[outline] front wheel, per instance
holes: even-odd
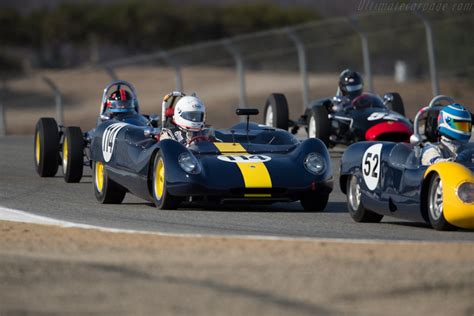
[[[34,146],[35,160],[35,165],[37,173],[42,177],[52,177],[56,175],[59,164],[59,133],[58,126],[54,118],[40,118],[36,126]]]
[[[445,218],[443,212],[443,188],[441,179],[439,175],[435,174],[430,180],[428,195],[428,204],[427,202],[428,209],[428,213],[429,221],[431,225],[434,229],[443,231],[448,230],[455,230],[456,227],[448,223]]]
[[[317,138],[324,142],[325,146],[329,146],[330,128],[330,121],[328,115],[328,109],[324,106],[316,106],[312,108],[308,118],[308,138]]]
[[[180,198],[172,195],[167,191],[166,176],[166,168],[164,160],[159,152],[155,157],[153,166],[152,179],[152,194],[154,202],[157,208],[165,210],[173,210],[177,209],[181,201]]]
[[[377,223],[381,221],[383,217],[383,215],[378,214],[366,209],[361,202],[361,193],[360,186],[358,180],[356,176],[353,175],[349,177],[346,186],[346,191],[347,203],[348,211],[353,220],[357,222],[362,222]]]
[[[274,93],[267,98],[265,105],[264,116],[264,124],[272,127],[281,129],[288,130],[289,124],[289,113],[287,100],[284,94]]]
[[[105,204],[120,204],[123,200],[126,194],[126,192],[123,188],[108,177],[107,172],[104,167],[104,163],[96,160],[93,164],[93,178],[94,192],[97,199],[100,203]]]
[[[64,178],[67,183],[71,183],[78,182],[81,180],[83,174],[84,156],[84,140],[82,132],[79,127],[66,127],[65,134],[63,143],[62,156],[62,166]]]
[[[324,210],[327,205],[329,197],[328,193],[323,195],[321,194],[306,194],[301,198],[300,202],[302,206],[306,212],[320,212]]]

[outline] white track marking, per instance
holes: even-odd
[[[230,235],[208,234],[180,233],[170,233],[135,230],[114,228],[92,225],[76,223],[33,214],[23,211],[7,208],[0,206],[0,221],[6,221],[28,223],[43,225],[49,225],[67,228],[91,229],[105,232],[154,235],[164,237],[202,238],[228,238],[233,239],[256,240],[281,241],[323,242],[336,243],[359,244],[422,244],[445,243],[450,243],[445,241],[427,241],[405,240],[362,239],[325,238],[321,237],[283,237],[273,236],[251,235]],[[456,241],[456,243],[472,243],[468,241]]]

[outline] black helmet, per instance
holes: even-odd
[[[123,89],[117,89],[108,97],[106,105],[106,111],[113,113],[123,113],[130,112],[135,110],[135,106],[133,98],[131,94],[127,90]]]
[[[343,96],[355,97],[361,95],[363,90],[363,81],[362,76],[357,72],[349,69],[345,69],[340,75],[339,80],[339,88]]]

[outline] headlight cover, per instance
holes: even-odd
[[[474,183],[470,182],[464,182],[458,187],[456,192],[461,201],[465,203],[474,203]]]
[[[198,174],[202,171],[201,170],[200,166],[197,160],[194,156],[187,152],[183,152],[178,158],[178,162],[181,168],[186,172],[190,174]]]
[[[316,153],[311,153],[306,156],[306,157],[304,161],[304,165],[307,170],[311,173],[317,175],[321,174],[325,171],[326,167],[326,163],[323,157],[320,155]]]

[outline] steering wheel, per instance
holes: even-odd
[[[201,141],[210,141],[210,137],[209,137],[205,135],[197,135],[199,136],[195,136],[190,139],[187,143],[189,145],[190,145],[194,142]]]

